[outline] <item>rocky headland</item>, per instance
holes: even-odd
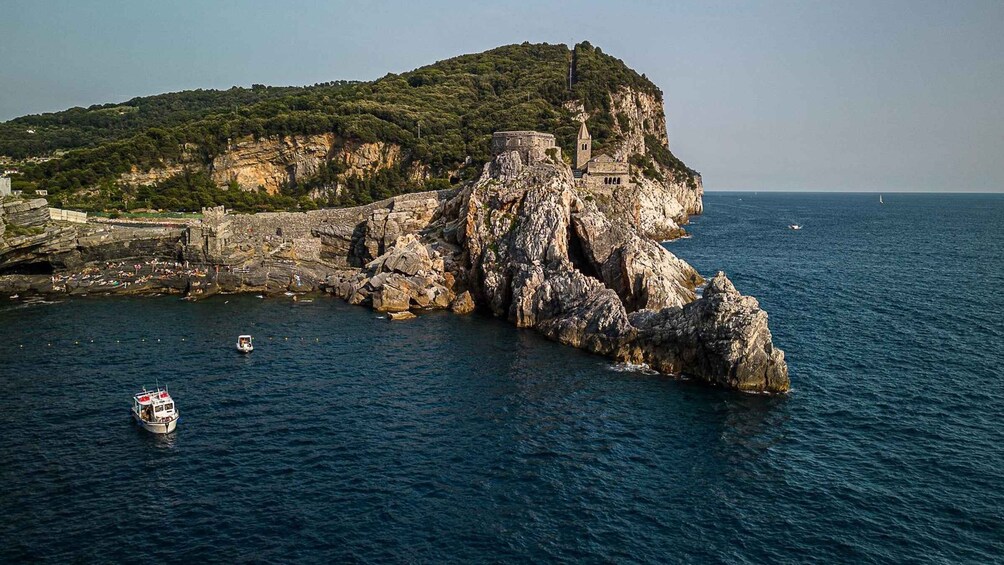
[[[423,310],[448,309],[462,315],[476,310],[531,328],[557,342],[728,389],[777,393],[790,387],[783,351],[774,347],[766,313],[719,272],[708,281],[658,242],[681,236],[690,215],[703,213],[701,176],[671,154],[661,91],[646,78],[588,44],[567,47],[525,44],[452,59],[373,83],[296,89],[289,100],[264,101],[246,116],[227,113],[189,128],[155,130],[36,166],[29,175],[55,202],[81,202],[96,210],[156,200],[168,192],[197,205],[146,204],[142,208],[190,209],[218,201],[255,202],[257,197],[296,195],[294,208],[308,210],[320,203],[350,204],[417,188],[452,186],[452,189],[408,193],[353,208],[235,214],[221,206],[204,207],[200,220],[88,220],[81,212],[51,209],[45,199],[0,199],[0,293],[21,295],[178,294],[194,301],[220,293],[252,292],[262,294],[324,292],[403,320]],[[553,130],[491,132],[498,125],[525,127],[529,122]],[[267,90],[214,95],[266,96]]]
[[[355,208],[241,215],[208,208],[200,221],[157,226],[102,223],[74,224],[50,220],[43,200],[4,202],[0,224],[9,227],[0,244],[0,291],[11,294],[178,293],[195,299],[221,292],[328,292],[349,302],[396,315],[429,309],[450,309],[460,314],[479,310],[535,330],[556,341],[627,362],[644,363],[665,374],[684,375],[719,387],[752,392],[785,392],[790,387],[783,352],[773,345],[765,313],[754,298],[740,294],[722,272],[708,281],[700,298],[695,291],[706,281],[693,268],[653,240],[638,220],[642,205],[635,201],[630,210],[618,209],[618,203],[577,185],[572,170],[558,155],[526,160],[518,151],[504,151],[493,157],[475,183],[449,190],[410,194]],[[666,213],[661,208],[644,210],[648,218]]]

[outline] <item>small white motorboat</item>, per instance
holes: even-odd
[[[132,414],[135,420],[147,431],[158,434],[165,434],[173,432],[180,418],[180,414],[172,398],[166,388],[162,389],[158,387],[155,391],[149,391],[145,389],[141,392],[134,395],[134,403],[132,409]]]
[[[254,349],[253,344],[253,340],[251,335],[240,335],[238,338],[237,344],[236,346],[238,351],[242,353],[251,353]]]
[[[797,224],[790,224],[788,227],[793,230],[801,230],[802,228],[802,226]]]

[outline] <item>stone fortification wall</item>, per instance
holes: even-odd
[[[354,226],[367,221],[375,210],[405,207],[409,203],[433,199],[438,200],[440,193],[453,191],[434,191],[408,194],[358,207],[324,209],[305,212],[279,212],[248,214],[235,214],[226,216],[230,223],[230,230],[234,237],[253,236],[277,236],[293,238],[310,237],[318,228],[329,224]]]
[[[304,212],[282,212],[247,214],[227,214],[220,208],[203,209],[203,222],[188,229],[184,241],[187,256],[194,261],[205,261],[226,264],[243,264],[267,258],[306,261],[324,261],[342,268],[361,261],[365,262],[380,253],[387,243],[402,234],[417,232],[428,224],[442,200],[453,194],[452,190],[408,194],[354,208],[326,209]]]
[[[547,150],[556,148],[554,135],[533,131],[504,131],[493,133],[492,144],[492,154],[497,155],[506,151],[518,151],[522,160],[526,165],[547,160]]]

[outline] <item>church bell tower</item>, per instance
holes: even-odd
[[[584,121],[581,125],[577,140],[576,152],[575,169],[580,170],[584,169],[587,163],[591,158],[591,137]]]

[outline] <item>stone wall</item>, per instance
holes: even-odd
[[[587,162],[586,170],[581,179],[581,186],[596,191],[600,191],[608,193],[614,190],[625,189],[633,186],[630,174],[630,166],[627,162],[616,161],[608,156],[604,155]]]
[[[416,233],[428,225],[445,197],[455,191],[447,190],[403,195],[355,208],[325,209],[303,212],[282,212],[247,214],[226,214],[220,207],[203,209],[203,222],[187,229],[183,241],[186,258],[191,261],[238,265],[264,260],[322,261],[334,267],[360,266],[382,252],[387,244],[403,234]]]
[[[49,207],[49,218],[54,221],[60,221],[76,223],[87,223],[87,213],[83,212],[61,209],[53,208]]]
[[[526,164],[545,161],[548,157],[546,152],[550,149],[557,150],[554,135],[533,131],[505,131],[493,133],[492,144],[492,152],[494,156],[506,151],[518,151],[522,160]]]

